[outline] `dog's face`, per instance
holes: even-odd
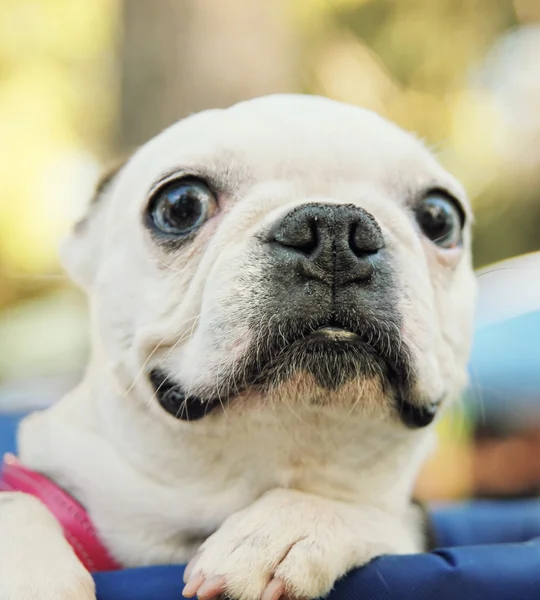
[[[107,361],[124,390],[180,420],[211,419],[278,402],[365,411],[416,426],[428,425],[442,401],[457,394],[465,382],[475,290],[470,257],[470,211],[462,189],[418,141],[369,111],[315,97],[275,96],[245,102],[229,109],[204,112],[177,123],[142,147],[105,187],[65,250],[68,268],[89,291],[93,315],[95,353]]]

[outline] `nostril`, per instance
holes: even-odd
[[[274,234],[274,241],[285,247],[292,248],[305,254],[309,255],[313,253],[319,244],[319,237],[317,223],[317,216],[312,219],[306,220],[301,220],[292,219],[278,229]]]
[[[350,227],[349,234],[349,247],[356,257],[362,258],[376,253],[384,247],[384,240],[378,226],[365,227],[365,222],[353,222]]]

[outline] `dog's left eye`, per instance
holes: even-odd
[[[150,201],[148,216],[153,226],[161,232],[168,235],[184,236],[197,229],[214,214],[217,208],[217,201],[215,196],[203,182],[193,178],[185,178],[166,183],[155,192]]]
[[[444,249],[454,248],[460,245],[462,241],[463,215],[460,209],[455,201],[441,193],[434,192],[425,197],[416,211],[416,218],[424,234],[435,244]]]

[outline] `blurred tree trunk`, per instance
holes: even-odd
[[[181,117],[206,108],[224,107],[240,100],[268,93],[295,91],[295,42],[287,13],[287,0],[124,0],[122,11],[123,37],[121,49],[121,97],[117,147],[121,151],[127,151],[139,145]]]

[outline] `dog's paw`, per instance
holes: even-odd
[[[335,582],[353,567],[362,565],[378,555],[410,550],[400,539],[394,545],[391,535],[380,535],[379,527],[374,527],[368,522],[374,515],[365,514],[365,521],[358,508],[292,491],[280,490],[269,493],[250,507],[232,516],[201,547],[186,569],[184,596],[191,597],[197,595],[200,600],[209,600],[222,594],[237,600],[278,600],[282,595],[294,598],[316,598],[326,595],[332,588]]]

